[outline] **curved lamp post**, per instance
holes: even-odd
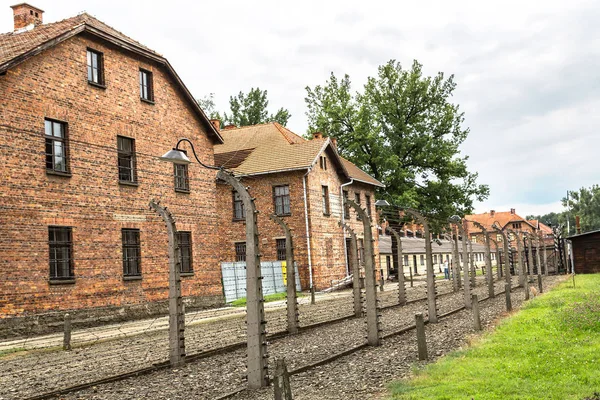
[[[468,260],[468,254],[466,238],[465,232],[464,228],[462,224],[462,220],[457,214],[449,218],[449,222],[453,223],[457,227],[462,238],[463,258],[463,269],[464,283],[463,281],[464,289],[464,296],[465,306],[468,310],[472,307],[470,291],[469,275]]]
[[[490,241],[489,233],[483,225],[476,221],[467,220],[467,222],[471,223],[482,231],[484,238],[485,259],[486,269],[486,274],[488,278],[488,296],[493,299],[494,295],[494,280],[492,272]]]
[[[182,138],[177,143],[176,147],[164,154],[160,160],[182,165],[187,165],[191,163],[184,151],[179,148],[182,142],[187,142],[190,146],[197,162],[205,168],[218,171],[216,177],[233,187],[241,197],[246,211],[246,270],[247,308],[247,342],[248,354],[247,367],[248,387],[257,388],[268,386],[269,382],[268,375],[266,325],[261,281],[260,260],[257,220],[258,213],[253,199],[244,185],[231,173],[222,168],[204,164],[198,157],[192,142],[186,138]]]

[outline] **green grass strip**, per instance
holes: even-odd
[[[575,289],[571,280],[565,281],[549,292],[526,303],[519,312],[501,321],[494,331],[483,334],[469,348],[453,352],[434,363],[417,370],[413,379],[394,382],[389,387],[391,399],[543,399],[600,399],[593,394],[600,391],[600,275],[577,275]]]
[[[283,292],[281,293],[276,293],[264,296],[264,302],[269,302],[281,300],[285,300],[287,296],[287,293]],[[237,299],[231,302],[230,304],[235,307],[242,307],[246,306],[246,299],[245,297],[243,298]],[[297,297],[303,297],[306,295],[302,293],[297,293]]]

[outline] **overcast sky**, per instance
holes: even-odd
[[[220,111],[227,109],[229,95],[255,87],[268,90],[271,109],[288,108],[292,115],[288,127],[301,135],[307,130],[305,87],[324,83],[332,71],[337,75],[350,74],[356,89],[360,89],[367,77],[375,75],[377,66],[395,58],[408,68],[414,58],[424,64],[424,70],[429,76],[440,71],[454,75],[457,86],[454,99],[465,113],[465,125],[470,128],[470,134],[461,151],[470,157],[469,168],[479,173],[479,181],[490,185],[491,196],[475,211],[516,209],[520,215],[561,210],[559,203],[567,191],[597,183],[600,136],[596,132],[600,117],[600,3],[592,1],[409,1],[226,1],[86,1],[30,0],[31,4],[45,10],[44,22],[53,22],[85,11],[167,57],[193,94],[199,98],[213,92]],[[0,0],[0,32],[12,31],[12,1]]]

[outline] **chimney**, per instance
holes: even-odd
[[[577,234],[581,234],[580,217],[578,216],[575,217],[576,223],[576,230]]]
[[[225,126],[224,125],[223,130],[229,130],[236,129],[237,127],[236,125],[230,124]]]
[[[495,210],[491,210],[490,213],[491,216],[493,217],[495,214]]]
[[[516,212],[514,208],[511,208],[510,211],[511,215],[515,215]]]
[[[313,135],[313,139],[319,139],[323,138],[323,134],[320,132],[313,132],[312,135]]]
[[[337,149],[337,139],[332,137],[331,140],[331,142],[336,149]]]
[[[16,31],[27,27],[30,25],[39,26],[43,21],[42,17],[44,11],[40,9],[30,5],[26,3],[20,3],[10,7],[13,9],[14,25],[14,31]]]
[[[211,119],[210,121],[211,123],[214,127],[217,132],[220,132],[220,128],[221,122],[219,119]]]

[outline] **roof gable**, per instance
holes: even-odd
[[[166,58],[145,46],[86,13],[57,22],[40,25],[31,30],[20,32],[13,32],[0,34],[0,73],[3,73],[47,49],[51,48],[64,41],[82,32],[86,32],[116,45],[128,51],[133,52],[164,66],[168,73],[174,80],[176,85],[181,89],[183,96],[189,103],[207,129],[210,137],[217,143],[222,143],[223,139],[208,118],[200,108],[196,101],[170,64]]]

